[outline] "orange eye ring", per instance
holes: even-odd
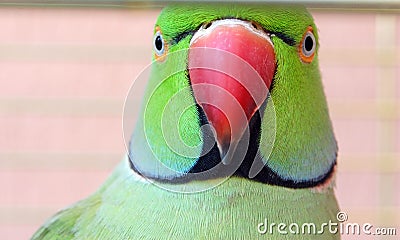
[[[160,27],[157,26],[155,30],[154,38],[153,38],[154,56],[155,60],[160,62],[165,60],[168,50],[168,45],[167,45],[165,40],[163,37]]]
[[[317,45],[315,37],[313,33],[313,27],[309,26],[303,36],[298,48],[299,55],[301,60],[305,63],[310,63],[313,61],[315,54],[316,49],[316,45]]]

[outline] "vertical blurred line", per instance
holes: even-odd
[[[396,15],[386,14],[376,14],[376,53],[378,65],[378,72],[377,101],[379,108],[379,136],[378,141],[379,157],[380,161],[377,170],[380,174],[379,191],[380,207],[379,218],[378,222],[387,226],[394,222],[397,214],[389,209],[395,206],[396,193],[395,174],[392,170],[396,168],[396,160],[394,156],[395,151],[396,133],[396,56]]]

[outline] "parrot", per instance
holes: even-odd
[[[137,120],[129,136],[126,155],[102,186],[90,196],[60,211],[44,223],[33,235],[32,239],[263,239],[340,239],[337,216],[339,208],[335,195],[335,182],[338,148],[321,79],[318,60],[319,36],[312,16],[305,6],[293,5],[226,3],[176,3],[164,7],[157,19],[153,31],[151,65]]]

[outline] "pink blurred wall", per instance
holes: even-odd
[[[58,210],[90,194],[101,184],[124,154],[124,141],[122,137],[122,110],[124,99],[133,80],[150,61],[153,25],[159,10],[140,10],[53,8],[0,8],[0,185],[4,192],[0,198],[0,239],[27,239],[47,218]],[[313,10],[320,34],[320,64],[333,122],[340,149],[337,182],[337,194],[342,210],[346,211],[353,222],[369,222],[382,226],[397,226],[400,232],[400,80],[400,17],[390,14],[339,12]],[[343,236],[343,239],[368,239],[364,236]]]

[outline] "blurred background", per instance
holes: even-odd
[[[28,239],[43,222],[58,210],[87,196],[97,189],[124,155],[125,150],[122,132],[122,111],[125,97],[134,79],[150,61],[152,50],[153,26],[160,9],[141,4],[121,7],[100,5],[96,7],[61,5],[0,5],[0,239]],[[320,65],[333,123],[339,146],[339,160],[336,192],[342,210],[348,214],[350,222],[364,223],[368,222],[378,227],[397,227],[397,237],[355,236],[342,236],[343,239],[400,239],[400,15],[397,9],[351,8],[338,8],[332,6],[309,8],[319,28],[320,42]]]

